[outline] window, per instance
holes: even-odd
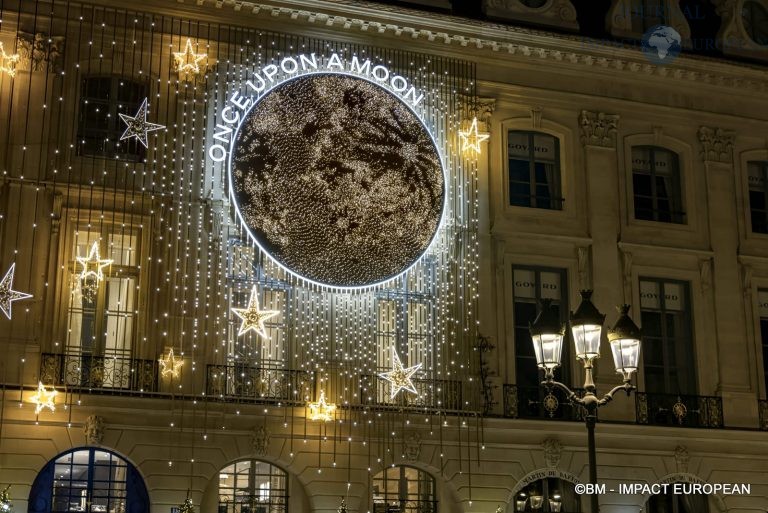
[[[768,234],[768,161],[750,161],[748,166],[749,202],[751,214],[751,221],[752,231],[756,233],[764,233]]]
[[[67,327],[66,351],[68,360],[66,369],[79,369],[79,375],[67,373],[67,383],[100,387],[128,388],[131,375],[130,366],[137,322],[137,294],[139,283],[139,230],[129,228],[106,226],[100,231],[83,227],[74,232],[69,250],[71,275]],[[90,257],[93,263],[89,268],[96,269],[95,258],[103,262],[103,280],[98,280],[92,275],[83,280],[81,276],[83,265],[77,261],[78,257]],[[95,243],[98,257],[92,252]]]
[[[513,269],[514,319],[516,376],[519,411],[520,417],[537,417],[545,415],[552,416],[541,408],[543,398],[546,393],[540,386],[541,379],[535,356],[529,328],[537,316],[540,301],[545,298],[552,299],[552,306],[559,314],[564,323],[567,319],[568,306],[567,299],[566,274],[564,270],[547,268],[517,267]],[[555,378],[568,384],[570,378],[569,373],[570,352],[569,335],[564,339],[562,360],[565,364],[555,371]]]
[[[644,34],[650,29],[658,25],[666,24],[667,12],[666,0],[635,0],[631,9],[632,31],[640,34]]]
[[[88,449],[67,453],[55,460],[53,490],[52,512],[104,512],[113,513],[126,511],[127,463],[121,458],[108,452]]]
[[[681,185],[678,154],[662,148],[649,146],[641,146],[632,148],[633,187],[634,195],[634,211],[636,219],[672,223],[685,223],[685,215],[682,204]]]
[[[144,84],[113,76],[105,77],[86,77],[82,80],[78,126],[78,140],[77,151],[80,156],[114,158],[132,161],[142,161],[145,155],[145,148],[134,138],[119,141],[126,128],[124,122],[119,118],[120,113],[134,116],[147,94],[147,89]]]
[[[515,495],[515,513],[521,512],[560,513],[581,513],[581,509],[579,496],[575,492],[575,486],[571,483],[555,478],[546,478],[534,482]]]
[[[402,466],[396,466],[385,469],[374,477],[372,494],[373,506],[373,513],[437,513],[437,507],[435,481],[429,474],[414,467]]]
[[[683,395],[696,395],[694,352],[692,337],[689,287],[687,283],[674,281],[642,278],[640,284],[641,313],[643,336],[643,346],[642,357],[644,362],[645,388],[647,393],[653,393]]]
[[[542,133],[519,131],[508,131],[509,200],[511,205],[556,210],[562,210],[560,157],[559,152],[559,141],[556,137]]]
[[[763,374],[766,394],[768,394],[768,290],[762,289],[758,291],[758,309],[760,321],[760,333],[762,350]]]
[[[749,38],[756,44],[760,46],[768,46],[768,9],[763,5],[757,1],[753,0],[749,0],[744,3],[742,14],[742,21],[746,32]]]
[[[677,494],[670,493],[661,495],[654,495],[648,501],[643,513],[709,513],[709,509],[707,496],[700,494]],[[686,482],[683,486],[690,486]]]
[[[233,463],[221,470],[219,474],[218,501],[218,513],[285,513],[288,509],[288,477],[286,472],[279,468],[266,462],[255,460],[244,460]]]

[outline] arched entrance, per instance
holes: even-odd
[[[107,450],[92,447],[74,449],[61,454],[46,464],[36,478],[30,491],[28,513],[147,513],[149,509],[149,499],[146,487],[142,478],[135,467],[117,454]]]

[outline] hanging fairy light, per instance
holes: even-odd
[[[13,507],[12,502],[9,491],[11,485],[6,486],[0,493],[0,512],[8,512],[12,511]]]
[[[183,358],[177,358],[174,354],[173,348],[171,348],[167,354],[159,359],[159,363],[161,367],[161,375],[164,377],[169,377],[178,378],[183,364]]]
[[[475,116],[468,130],[460,130],[459,135],[462,143],[461,150],[463,152],[472,152],[475,154],[481,154],[481,143],[489,139],[489,134],[479,132],[478,125],[478,120]]]
[[[21,56],[18,53],[12,54],[7,53],[2,42],[0,42],[0,71],[5,73],[12,78],[16,75],[16,66]]]
[[[328,422],[333,420],[334,413],[337,408],[336,404],[327,402],[326,398],[325,391],[321,389],[318,401],[308,403],[309,411],[310,411],[309,416],[310,420]]]
[[[13,283],[15,271],[15,263],[13,263],[0,282],[0,309],[10,321],[12,314],[12,303],[19,300],[31,298],[31,294],[26,293],[13,290]]]
[[[193,513],[196,511],[195,510],[192,499],[189,497],[187,497],[184,502],[178,507],[179,513]]]
[[[412,376],[422,367],[422,363],[409,367],[404,367],[399,357],[395,348],[392,348],[392,370],[384,373],[380,373],[379,376],[390,383],[390,395],[393,400],[401,390],[403,390],[416,394],[417,392],[412,380]]]
[[[90,300],[94,298],[98,290],[99,285],[104,279],[104,274],[103,269],[113,263],[113,259],[102,259],[99,250],[99,241],[94,241],[87,256],[77,256],[75,261],[82,266],[79,277],[81,291],[84,297]]]
[[[181,74],[189,74],[196,75],[201,72],[201,68],[200,63],[207,58],[207,54],[203,53],[198,54],[194,52],[194,47],[191,39],[188,38],[183,52],[173,52],[176,71]]]
[[[42,410],[46,408],[55,413],[55,399],[58,393],[53,387],[49,392],[41,381],[39,383],[36,394],[31,397],[30,401],[36,405],[35,414],[39,414]]]

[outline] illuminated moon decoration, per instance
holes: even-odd
[[[282,266],[304,279],[330,287],[347,288],[372,286],[398,276],[415,263],[429,247],[440,225],[444,205],[445,183],[440,155],[433,138],[419,117],[396,95],[372,82],[352,75],[328,73],[314,73],[287,80],[263,95],[246,115],[234,139],[230,173],[232,192],[241,220],[260,247]]]

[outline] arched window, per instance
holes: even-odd
[[[222,469],[219,474],[219,500],[218,513],[286,513],[288,505],[288,478],[287,473],[278,467],[259,460],[248,459],[235,462]]]
[[[579,496],[575,493],[575,489],[572,483],[555,478],[545,478],[532,483],[515,495],[514,499],[515,513],[522,512],[557,513],[582,513]]]
[[[133,465],[114,453],[102,449],[90,448],[83,448],[66,452],[47,464],[38,475],[30,492],[28,513],[35,513],[143,513],[149,510],[149,501],[147,491],[142,479]]]
[[[648,501],[642,513],[709,513],[708,499],[706,495],[696,494],[677,494],[670,493],[652,496]]]
[[[634,146],[632,150],[632,158],[634,209],[635,219],[681,224],[687,222],[683,206],[680,168],[678,154],[664,148],[653,146]]]
[[[373,506],[373,513],[437,513],[437,507],[435,481],[429,474],[416,468],[407,466],[396,466],[385,469],[374,477],[372,494]]]

